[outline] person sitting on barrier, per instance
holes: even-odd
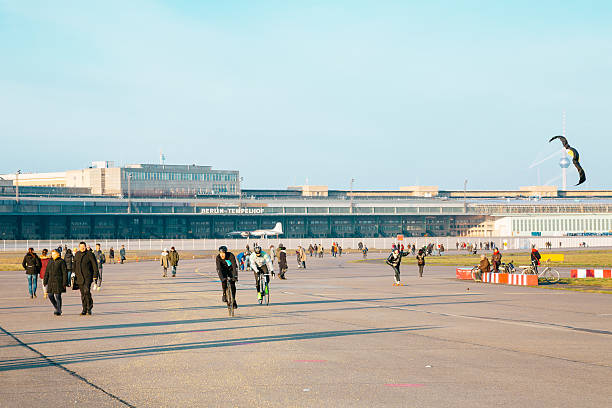
[[[482,274],[485,273],[489,273],[490,271],[490,263],[487,257],[483,254],[480,258],[479,269],[478,267],[477,277],[476,275],[477,280],[482,281]]]
[[[502,256],[498,249],[496,248],[493,253],[491,259],[492,268],[494,273],[499,273],[499,267],[501,263]]]

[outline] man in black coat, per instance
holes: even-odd
[[[54,315],[59,316],[62,314],[62,293],[66,291],[66,287],[68,283],[68,279],[66,263],[60,256],[59,251],[53,249],[52,254],[52,260],[48,263],[43,282],[47,289],[48,296],[55,309]]]
[[[78,285],[81,292],[81,296],[83,311],[82,309],[81,316],[86,314],[90,315],[93,307],[93,300],[91,294],[91,286],[94,279],[98,279],[99,275],[97,261],[93,253],[87,250],[86,242],[79,242],[79,251],[74,255],[73,264],[73,271],[75,275],[75,281]]]
[[[37,282],[38,275],[42,266],[42,262],[36,253],[35,253],[33,248],[29,248],[27,253],[22,261],[22,265],[28,278],[29,293],[31,298],[36,298]]]
[[[222,297],[222,301],[226,303],[228,302],[226,295],[227,283],[229,281],[231,286],[232,296],[234,299],[234,309],[237,309],[236,296],[236,288],[235,283],[238,279],[238,269],[236,259],[233,253],[227,251],[227,247],[221,246],[218,254],[216,257],[216,266],[219,278],[221,280],[223,293]]]

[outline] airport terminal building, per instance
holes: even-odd
[[[330,190],[323,186],[297,186],[282,190],[240,190],[238,171],[226,171],[219,176],[220,180],[207,180],[210,169],[204,166],[167,166],[163,168],[141,165],[141,167],[125,167],[125,174],[132,174],[135,192],[129,193],[121,189],[104,195],[104,190],[84,194],[73,187],[30,186],[17,197],[14,185],[6,181],[0,183],[0,239],[11,240],[40,239],[78,239],[83,237],[106,239],[183,239],[224,238],[231,232],[273,228],[276,222],[282,222],[286,238],[334,238],[393,237],[399,234],[409,237],[433,236],[442,237],[506,237],[555,236],[588,234],[607,235],[612,229],[612,191],[561,191],[548,187],[530,187],[515,191],[443,191],[431,186],[407,187],[391,191],[358,191]],[[199,182],[211,184],[225,183],[226,189],[215,187],[213,192],[199,194],[199,187],[189,187]],[[198,191],[188,196],[172,195],[182,188]],[[153,185],[160,197],[151,197],[147,184]],[[155,176],[145,176],[146,172],[159,174]],[[203,176],[185,175],[185,171]],[[184,177],[189,180],[174,180]]]

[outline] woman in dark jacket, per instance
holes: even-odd
[[[68,247],[65,251],[64,260],[66,265],[68,281],[67,282],[67,286],[72,286],[71,283],[72,272],[73,266],[73,256],[72,252]]]
[[[52,260],[49,261],[46,272],[44,276],[44,284],[47,288],[47,291],[49,298],[55,309],[54,314],[57,316],[61,315],[62,301],[61,294],[66,291],[66,287],[68,281],[66,264],[64,260],[59,256],[59,252],[53,249],[52,254]]]
[[[285,279],[285,274],[288,268],[287,262],[287,258],[286,249],[284,246],[280,245],[279,248],[279,256],[278,254],[279,262],[279,278],[284,280]]]

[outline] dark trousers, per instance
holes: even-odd
[[[419,272],[419,276],[422,277],[423,275],[424,265],[418,265]]]
[[[80,292],[81,292],[81,296],[83,311],[87,312],[91,312],[91,311],[93,307],[93,300],[91,294],[91,286],[92,282],[87,282],[82,285],[79,286]]]
[[[268,285],[270,280],[270,275],[268,274],[268,270],[266,265],[263,265],[261,268],[262,273],[257,272],[259,271],[254,271],[256,288],[259,293],[260,289],[260,278],[261,276],[265,276],[266,282]]]
[[[394,275],[396,283],[399,283],[400,281],[400,269],[399,265],[395,266],[392,265],[392,267],[394,271]]]
[[[58,294],[53,293],[49,293],[48,296],[50,301],[53,305],[57,313],[61,313],[62,305],[62,298],[61,293],[56,293]]]
[[[236,290],[235,281],[231,280],[230,287],[231,285],[232,296],[234,300],[235,303],[236,301]],[[222,281],[222,285],[223,295],[225,296],[227,288],[227,279],[223,279]]]

